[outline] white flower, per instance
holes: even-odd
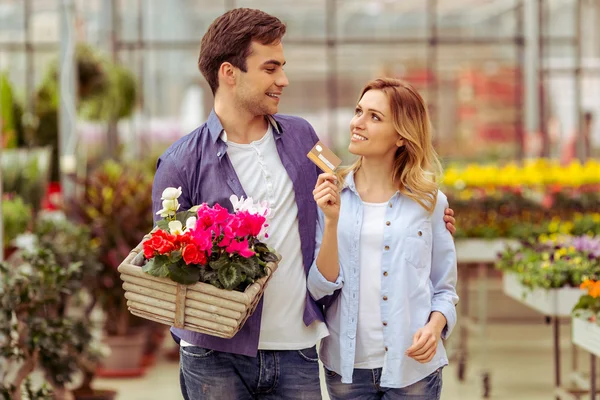
[[[238,199],[237,195],[233,195],[229,198],[232,204],[235,212],[240,211],[247,211],[252,214],[257,214],[262,215],[268,217],[270,213],[269,203],[267,201],[263,201],[255,204],[253,198],[249,197],[245,200],[243,196]]]
[[[178,199],[166,199],[168,200],[163,200],[162,205],[163,208],[167,210],[176,211],[178,210],[180,206],[177,200]]]
[[[230,201],[232,204],[234,211],[237,212],[243,204],[243,195],[240,200],[235,194],[230,196]]]
[[[177,188],[171,187],[167,187],[163,192],[161,198],[161,200],[175,200],[181,196],[182,192],[181,187]]]
[[[178,203],[177,199],[165,199],[167,200],[163,200],[162,205],[163,208],[156,213],[156,214],[161,216],[162,217],[174,216],[179,209],[180,208],[180,204]]]
[[[34,252],[38,243],[37,237],[33,234],[29,233],[24,233],[17,236],[14,240],[14,245],[19,249],[29,252]]]
[[[197,218],[195,217],[189,217],[186,221],[185,227],[186,225],[186,230],[190,230],[195,229],[196,224],[197,222]]]
[[[168,227],[171,234],[176,235],[182,235],[183,233],[183,226],[181,222],[176,220],[177,221],[171,221],[168,223]]]

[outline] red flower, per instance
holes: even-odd
[[[143,247],[144,255],[146,259],[150,259],[154,257],[155,248],[151,245],[151,239],[144,241]]]
[[[181,235],[177,235],[174,243],[176,248],[182,248],[186,246],[188,244],[192,243],[192,237],[189,231]]]
[[[151,238],[144,242],[144,254],[148,260],[154,256],[156,251],[157,252],[162,255],[167,254],[177,248],[176,241],[177,243],[177,236],[169,234],[168,232],[161,230],[157,230],[152,234]]]
[[[157,250],[159,254],[164,255],[169,253],[175,249],[175,243],[161,238],[158,246]]]
[[[207,259],[204,251],[200,251],[194,244],[189,244],[183,249],[182,256],[186,264],[199,264],[203,265],[206,264]]]

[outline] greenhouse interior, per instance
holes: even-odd
[[[600,399],[600,55],[600,0],[0,0],[0,189],[2,196],[0,237],[0,399],[132,400],[229,399],[409,399],[410,388],[439,373],[436,394],[421,394],[423,399]],[[430,141],[443,169],[433,197],[447,199],[454,218],[445,230],[437,208],[416,235],[401,243],[391,262],[390,287],[377,269],[375,286],[350,278],[341,226],[354,229],[347,218],[368,221],[368,217],[342,216],[355,181],[366,186],[368,159],[381,139],[356,138],[358,129],[387,125],[403,138],[396,122],[362,119],[363,87],[377,77],[407,83],[420,95],[430,122]],[[284,37],[262,44],[253,38],[244,54],[246,66],[262,53],[249,49],[280,49],[273,78],[278,91],[268,111],[255,114],[276,140],[279,157],[263,157],[281,168],[265,171],[258,142],[252,142],[266,180],[256,183],[274,198],[289,190],[292,200],[284,216],[297,228],[287,241],[275,232],[284,222],[273,210],[262,212],[263,203],[247,206],[233,182],[251,185],[252,177],[243,168],[232,122],[249,114],[241,100],[253,75],[231,61],[238,43],[228,41],[227,28],[248,33],[252,14],[286,25]],[[295,349],[309,363],[303,347],[262,347],[267,333],[260,328],[288,308],[266,303],[284,279],[291,278],[292,264],[297,266],[306,329],[309,308],[315,306],[315,323],[330,333],[316,336],[319,376],[308,389],[283,390],[284,374],[275,379],[271,392],[255,391],[248,382],[245,396],[213,386],[263,372],[265,353],[283,357]],[[360,156],[363,161],[335,195],[341,201],[338,251],[334,251],[342,295],[324,306],[311,287],[312,274],[324,274],[315,247],[324,253],[321,215],[328,221],[336,200],[323,206],[316,196],[316,174],[341,171],[325,160],[317,171],[305,156],[317,141],[349,166]],[[430,364],[406,356],[402,340],[416,341],[409,314],[395,313],[375,329],[382,339],[356,338],[406,296],[402,279],[424,276],[411,257],[430,270],[422,289],[431,295],[424,323],[431,327],[436,311],[444,320]],[[219,212],[218,204],[229,210],[227,227],[252,211],[271,224],[268,236],[261,238],[263,223],[245,239],[230,239],[224,224],[211,233],[201,254],[190,255],[183,237],[200,239],[199,223]],[[212,370],[198,359],[237,356],[257,365],[230,376],[203,378],[194,368]],[[211,39],[230,48],[219,61],[217,92],[201,72]],[[378,340],[387,345],[367,369],[352,361],[356,342],[356,356]],[[358,371],[373,370],[372,394],[334,391],[358,387]],[[441,267],[451,293],[450,308],[436,308]],[[240,17],[212,36],[207,35],[224,14]],[[375,290],[376,315],[365,315],[367,290]],[[237,346],[252,336],[259,344],[241,357]],[[363,299],[359,311],[349,308],[354,283]],[[358,328],[342,327],[346,312],[358,312]],[[388,246],[380,263],[360,265],[362,272],[384,267]],[[435,255],[445,237],[451,244],[444,259]],[[397,197],[412,199],[416,192],[401,185]],[[392,234],[380,240],[405,240],[392,222]],[[204,156],[218,144],[231,151]],[[233,159],[233,178],[221,172]],[[285,372],[301,386],[300,371]],[[352,354],[334,355],[345,351],[346,328]],[[396,216],[410,221],[405,205]],[[171,237],[178,248],[164,250]]]

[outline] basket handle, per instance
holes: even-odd
[[[184,328],[185,322],[185,304],[186,298],[187,286],[179,284],[177,284],[176,288],[176,292],[175,307],[176,305],[174,320],[174,328]]]

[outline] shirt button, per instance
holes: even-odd
[[[418,236],[422,236],[422,231],[418,231]]]
[[[390,247],[386,245],[384,248],[387,252],[390,248]]]
[[[383,326],[387,326],[387,322],[383,322]]]
[[[386,301],[388,300],[388,297],[387,296],[383,296],[383,300]]]
[[[389,222],[388,220],[386,223],[387,226],[390,226],[391,224],[390,220]]]
[[[386,345],[385,349],[386,353],[388,351],[388,347]]]
[[[220,157],[221,156],[221,152],[217,152],[217,157]]]
[[[391,201],[389,204],[389,208],[392,208],[392,204]]]
[[[387,277],[388,276],[388,272],[386,271],[382,274]]]

